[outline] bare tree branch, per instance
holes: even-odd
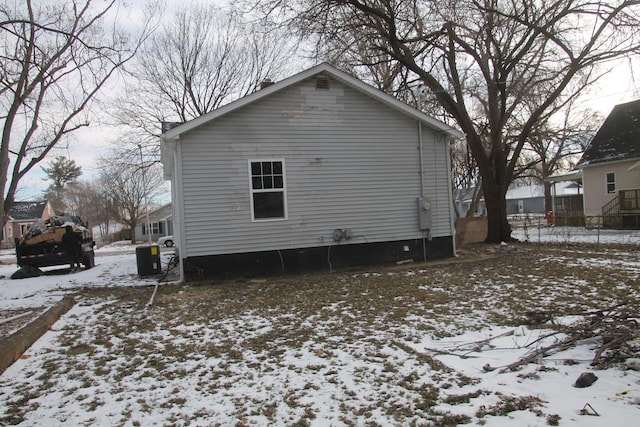
[[[120,69],[133,58],[141,44],[149,36],[154,24],[151,15],[138,34],[133,36],[114,28],[112,34],[103,30],[109,13],[115,13],[116,0],[94,5],[91,0],[80,1],[56,0],[45,5],[33,0],[27,0],[10,7],[6,5],[0,9],[0,27],[4,41],[0,51],[0,114],[4,119],[0,152],[0,190],[3,194],[2,213],[3,221],[14,200],[21,179],[35,166],[48,156],[52,149],[65,140],[77,130],[88,125],[88,109],[106,85]]]

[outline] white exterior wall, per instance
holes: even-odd
[[[315,79],[308,79],[234,111],[181,135],[174,167],[174,194],[181,211],[175,214],[174,229],[178,229],[178,219],[183,221],[184,235],[180,236],[181,257],[199,256],[333,245],[333,229],[351,229],[353,239],[339,244],[380,242],[422,238],[424,234],[419,230],[417,200],[421,194],[418,125],[417,121],[334,80],[330,80],[330,90],[315,89]],[[430,198],[433,211],[432,237],[453,236],[448,166],[448,147],[445,135],[436,133],[422,124],[425,196]],[[284,159],[286,178],[287,220],[251,221],[248,161],[264,159]]]
[[[640,171],[635,170],[629,171],[628,169],[639,159],[591,165],[583,167],[584,203],[584,210],[585,216],[597,216],[602,215],[602,207],[607,203],[615,198],[617,194],[607,194],[606,174],[611,172],[615,173],[616,181],[616,191],[626,189],[635,189],[640,188]]]

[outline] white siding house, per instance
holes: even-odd
[[[327,64],[322,64],[263,89],[196,119],[168,130],[162,136],[162,154],[165,176],[172,184],[174,239],[179,251],[184,279],[238,275],[262,275],[338,268],[352,265],[451,256],[454,252],[450,178],[449,141],[462,136],[459,132]]]
[[[599,227],[640,229],[640,100],[616,105],[607,117],[585,151],[577,166],[581,170],[584,187],[584,211],[586,225]]]

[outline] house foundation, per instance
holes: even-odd
[[[338,244],[329,246],[245,253],[190,257],[183,259],[184,277],[186,281],[214,279],[246,278],[323,271],[327,272],[350,267],[376,265],[408,260],[417,261],[450,257],[454,255],[453,237],[449,236],[427,240],[419,239],[385,242],[342,245]]]

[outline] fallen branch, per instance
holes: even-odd
[[[456,350],[464,349],[467,347],[471,346],[471,351],[478,351],[483,345],[491,342],[491,341],[502,337],[514,335],[515,331],[512,329],[501,334],[477,341],[472,342],[459,345],[453,348]]]
[[[546,356],[560,352],[573,346],[579,339],[579,337],[573,337],[569,336],[566,339],[548,346],[536,349],[517,361],[508,365],[498,372],[503,373],[513,371],[523,365],[525,365]]]
[[[591,311],[583,314],[585,320],[568,326],[558,325],[554,331],[539,338],[526,346],[529,347],[559,333],[567,334],[566,338],[552,344],[536,349],[517,361],[501,369],[501,373],[515,370],[521,366],[567,349],[582,341],[593,339],[599,340],[602,344],[595,349],[595,353],[591,365],[603,368],[612,362],[618,362],[630,357],[637,357],[640,353],[640,328],[638,328],[638,310],[627,303],[620,303],[609,309]]]

